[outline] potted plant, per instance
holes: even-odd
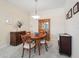
[[[21,28],[22,24],[22,22],[18,21],[17,24],[18,28]]]

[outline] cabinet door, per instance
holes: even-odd
[[[69,36],[70,37],[64,36],[60,36],[60,47],[62,51],[69,54],[70,52],[71,54],[71,37]]]
[[[14,32],[10,32],[10,45],[14,45],[15,47],[16,43],[16,33]]]
[[[47,39],[49,42],[50,38],[50,19],[40,19],[38,23],[39,26],[38,27],[39,30],[42,29],[46,31],[47,33]]]

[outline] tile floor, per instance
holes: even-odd
[[[59,51],[58,43],[56,39],[51,40],[48,44],[48,51],[47,53],[44,46],[41,47],[41,55],[38,54],[38,51],[35,52],[37,53],[32,52],[31,54],[31,58],[70,58],[68,56],[64,55],[60,55],[58,49]],[[21,58],[22,52],[22,43],[21,45],[15,46],[9,46],[2,49],[0,49],[0,58]],[[28,58],[28,51],[25,51],[24,58]]]

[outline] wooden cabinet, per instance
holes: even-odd
[[[38,31],[41,29],[45,30],[47,33],[47,39],[49,42],[50,38],[50,19],[39,19],[38,26]]]
[[[10,45],[16,46],[22,43],[21,34],[25,34],[25,31],[22,31],[18,32],[10,32]]]
[[[60,35],[59,38],[59,51],[62,55],[62,53],[69,55],[67,56],[71,56],[71,52],[72,48],[71,49],[72,37],[69,35]]]

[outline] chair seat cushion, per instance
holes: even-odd
[[[25,43],[23,47],[27,49],[33,48],[35,45],[34,43],[31,43],[31,48],[28,43]]]
[[[39,43],[44,44],[45,43],[45,39],[43,39],[39,41],[41,42]]]

